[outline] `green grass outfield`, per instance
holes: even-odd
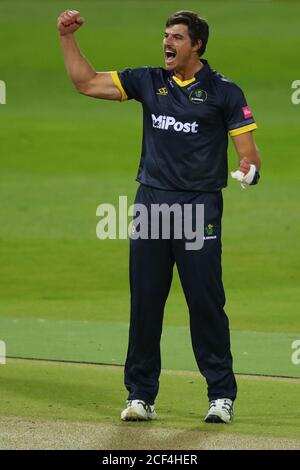
[[[235,360],[242,365],[240,372],[262,373],[261,364],[268,362],[270,374],[299,376],[300,365],[291,367],[291,339],[300,339],[299,309],[300,291],[299,211],[300,207],[299,144],[300,107],[291,103],[291,83],[299,78],[298,53],[300,49],[299,25],[300,3],[295,1],[117,1],[5,0],[0,2],[1,79],[6,82],[8,103],[0,106],[0,339],[6,341],[7,351],[19,357],[31,351],[31,358],[41,354],[40,319],[61,326],[53,329],[53,347],[63,355],[64,344],[74,345],[66,333],[77,323],[83,325],[111,325],[111,346],[118,338],[119,325],[127,326],[129,316],[128,241],[100,241],[95,238],[96,208],[100,203],[117,203],[119,195],[128,195],[131,202],[137,187],[135,179],[139,158],[141,134],[141,110],[137,103],[113,103],[89,99],[76,94],[66,76],[56,29],[56,16],[66,8],[79,9],[87,23],[77,35],[81,49],[98,70],[112,70],[145,65],[163,65],[161,42],[165,18],[179,8],[195,9],[211,23],[211,35],[206,56],[213,68],[227,75],[244,89],[259,126],[255,136],[263,158],[262,180],[257,187],[244,191],[232,179],[224,193],[223,246],[223,275],[227,298],[226,310],[229,315],[234,338],[240,338]],[[295,383],[258,382],[240,379],[240,395],[249,385],[253,404],[248,410],[246,396],[239,401],[241,421],[236,423],[230,432],[268,432],[269,426],[275,434],[294,435],[292,408],[299,398],[298,387]],[[40,391],[55,389],[55,381],[63,369],[54,365],[46,381],[46,369],[12,363],[0,368],[0,377],[7,398],[1,402],[1,413],[25,413],[24,400],[28,402],[30,413],[44,411],[45,402]],[[166,331],[181,331],[188,326],[188,312],[176,273],[166,310],[165,323]],[[118,414],[122,392],[121,371],[107,368],[94,388],[90,388],[91,396],[115,396],[111,384],[118,383],[117,395],[104,414],[110,419]],[[161,400],[162,412],[169,424],[184,425],[186,418],[176,407],[168,414],[166,405],[168,393],[176,400],[175,388],[184,396],[185,378],[163,376]],[[62,386],[62,416],[77,412],[77,407],[67,406],[64,397],[73,385],[75,368],[66,371],[66,384]],[[245,355],[243,336],[254,350],[262,335],[275,339],[270,350],[264,347],[264,340],[257,356]],[[84,370],[79,368],[83,375],[75,392],[78,403],[85,403],[79,396],[85,392]],[[235,170],[237,158],[230,145],[229,168]],[[180,367],[182,363],[175,357],[173,362],[165,357],[169,368]],[[25,367],[29,377],[35,374],[36,388],[32,387],[23,372]],[[266,417],[263,410],[267,397],[273,397],[267,404]],[[277,408],[281,411],[278,420],[273,419]],[[91,407],[88,416],[96,416],[96,411]],[[70,349],[64,352],[66,358],[75,351]],[[92,344],[92,354],[96,355],[98,349]],[[61,321],[66,321],[64,338]],[[289,414],[285,415],[283,406],[288,406]],[[29,329],[31,337],[23,337]],[[84,354],[90,349],[87,341]],[[272,349],[281,353],[272,355]]]
[[[28,319],[2,318],[0,324],[2,334],[7,344],[7,356],[12,357],[92,363],[122,365],[126,356],[129,324],[124,322],[101,322],[62,320]],[[299,345],[298,352],[291,347],[297,339],[297,335],[233,330],[231,336],[232,351],[234,358],[234,370],[238,373],[261,375],[300,377],[300,366],[292,363],[292,355],[297,359],[300,354]],[[184,326],[174,326],[166,325],[163,332],[161,344],[162,356],[162,367],[168,369],[188,370],[193,371],[198,370],[192,351],[189,329]]]
[[[76,93],[67,79],[55,26],[57,14],[67,7],[64,1],[1,1],[0,40],[10,45],[2,51],[0,78],[7,84],[7,104],[0,107],[1,136],[0,233],[0,318],[88,321],[127,323],[129,318],[128,241],[100,241],[95,238],[96,208],[102,202],[117,203],[119,195],[128,195],[131,202],[137,186],[135,179],[139,157],[141,130],[141,113],[138,103],[114,103],[89,99]],[[300,336],[299,315],[299,195],[298,133],[300,107],[290,104],[291,82],[298,77],[296,54],[300,41],[297,26],[300,4],[296,2],[211,1],[201,3],[201,11],[213,25],[207,55],[212,66],[229,76],[243,87],[255,112],[259,127],[255,134],[264,160],[261,185],[243,192],[233,180],[224,192],[225,205],[223,231],[223,274],[227,297],[227,309],[233,331],[252,331]],[[181,2],[81,1],[72,3],[86,18],[87,23],[78,34],[79,45],[99,71],[147,64],[162,65],[161,45],[163,22],[168,14],[182,6]],[[188,324],[187,309],[177,275],[166,308],[165,326],[183,327]],[[236,156],[230,148],[230,170],[236,167]],[[184,2],[184,8],[198,9],[198,2]],[[284,32],[276,46],[274,40],[279,28]],[[289,344],[282,361],[291,354]]]

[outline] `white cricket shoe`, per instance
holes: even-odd
[[[127,407],[122,411],[121,416],[121,420],[126,421],[145,421],[157,419],[157,415],[154,408],[154,405],[150,405],[145,402],[141,400],[127,400]]]
[[[231,399],[225,398],[213,400],[209,401],[209,409],[204,421],[208,423],[229,423],[233,421],[233,403]]]

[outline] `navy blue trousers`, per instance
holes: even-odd
[[[131,311],[128,352],[125,367],[125,385],[129,393],[128,400],[140,399],[153,404],[158,393],[161,368],[160,342],[162,330],[164,308],[169,292],[172,280],[173,268],[176,262],[179,275],[189,310],[192,345],[198,368],[207,381],[209,400],[226,397],[235,400],[237,388],[232,368],[232,356],[230,350],[229,322],[224,310],[225,298],[222,281],[221,258],[221,223],[223,204],[221,191],[208,193],[204,192],[170,191],[156,189],[142,185],[138,189],[135,202],[144,204],[150,212],[151,204],[204,204],[205,241],[202,249],[195,251],[186,249],[186,240],[173,238],[167,239],[130,239],[130,271]]]

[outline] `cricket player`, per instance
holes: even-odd
[[[152,420],[157,417],[154,405],[158,392],[161,367],[160,345],[164,308],[172,281],[173,268],[176,263],[189,310],[192,345],[199,370],[207,381],[209,406],[205,421],[211,423],[230,423],[233,418],[233,405],[237,392],[236,380],[233,371],[228,318],[224,310],[225,300],[221,270],[221,245],[222,189],[227,186],[228,168],[227,154],[228,134],[232,139],[239,158],[239,168],[231,175],[244,186],[258,183],[261,161],[252,133],[257,127],[250,108],[241,89],[231,81],[211,68],[203,57],[209,36],[208,22],[193,12],[183,10],[170,16],[166,23],[163,40],[164,67],[145,67],[108,72],[96,72],[79,50],[73,34],[83,25],[84,20],[78,11],[66,11],[58,17],[58,26],[68,75],[78,91],[85,95],[101,99],[124,101],[135,99],[143,106],[143,139],[141,157],[137,178],[140,183],[134,203],[141,204],[150,209],[152,204],[204,205],[204,244],[200,250],[187,250],[184,238],[156,239],[130,238],[130,273],[131,309],[129,343],[125,369],[125,385],[128,391],[127,405],[120,415],[123,421]]]

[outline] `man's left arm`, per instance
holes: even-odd
[[[257,178],[257,174],[261,167],[261,161],[259,152],[254,140],[253,136],[253,132],[249,131],[235,136],[232,136],[232,140],[239,158],[239,170],[245,175],[249,175],[251,180],[252,172],[254,176],[252,179],[253,183],[251,182],[247,184],[255,184]],[[255,168],[256,176],[255,175],[253,167],[250,166],[254,164]],[[251,168],[253,171],[250,172]]]

